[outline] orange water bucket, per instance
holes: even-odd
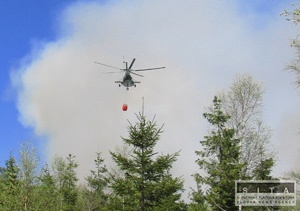
[[[122,106],[122,110],[125,111],[127,111],[128,107],[128,105],[127,104],[123,104]]]

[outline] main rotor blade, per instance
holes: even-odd
[[[131,69],[133,65],[134,61],[135,63],[135,58],[134,58],[131,63],[128,69]]]
[[[120,70],[122,69],[115,67],[101,63],[97,62],[94,62],[94,63],[102,65],[108,67]]]
[[[123,73],[123,71],[118,71],[120,72],[105,72],[101,74],[110,74],[119,73]]]
[[[132,72],[130,73],[136,75],[142,77],[143,77],[145,76]]]
[[[146,71],[151,70],[162,69],[166,67],[156,67],[158,68],[153,68],[141,69],[133,70],[136,71]]]

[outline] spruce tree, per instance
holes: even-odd
[[[221,106],[221,102],[216,96],[213,101],[213,108],[210,112],[202,114],[212,126],[212,130],[208,136],[204,136],[204,140],[200,141],[202,145],[203,149],[195,152],[199,157],[196,161],[200,168],[206,172],[206,175],[194,174],[195,178],[198,185],[203,185],[208,188],[205,194],[206,201],[210,204],[213,210],[237,210],[235,203],[235,180],[239,179],[243,164],[239,163],[240,151],[239,140],[234,138],[235,132],[234,130],[225,127],[227,121],[230,117],[222,112]]]
[[[19,168],[16,163],[16,161],[13,155],[11,153],[9,158],[6,162],[6,166],[4,170],[3,181],[1,184],[1,191],[0,206],[1,210],[18,210],[22,209],[22,207],[20,201],[20,193],[19,195],[20,189],[20,181],[18,177],[19,177]]]
[[[114,203],[118,201],[119,205],[115,205],[114,209],[123,210],[139,210],[143,211],[148,210],[184,210],[185,208],[184,204],[180,201],[181,193],[183,189],[183,182],[181,178],[173,178],[170,172],[172,165],[176,160],[179,154],[179,153],[160,155],[156,152],[154,152],[154,148],[160,138],[162,131],[162,127],[158,128],[154,120],[148,122],[143,114],[137,115],[138,121],[135,125],[130,124],[128,129],[129,131],[129,138],[122,138],[124,142],[132,148],[132,150],[129,156],[116,152],[115,153],[111,152],[112,158],[123,173],[121,176],[112,175],[112,182],[111,186],[115,195],[118,199],[114,199]]]
[[[91,174],[86,178],[87,184],[87,188],[86,188],[81,192],[84,192],[85,197],[86,205],[85,204],[87,210],[105,210],[105,207],[107,203],[108,197],[106,193],[105,194],[105,190],[108,186],[108,179],[106,174],[108,173],[106,166],[104,163],[104,159],[101,157],[101,153],[97,152],[97,156],[95,160],[94,159],[95,165],[96,170],[91,170]]]
[[[54,161],[52,164],[52,168],[54,172],[54,176],[56,184],[58,188],[58,193],[60,200],[59,210],[70,211],[75,209],[78,197],[78,191],[76,183],[77,183],[78,179],[75,171],[78,166],[77,161],[76,163],[75,158],[76,157],[71,154],[70,153],[66,159],[66,160],[61,157],[55,157]]]
[[[76,184],[78,180],[75,170],[78,166],[77,162],[75,162],[75,156],[69,154],[67,158],[66,157],[67,160],[63,177],[63,184],[61,190],[63,197],[64,202],[63,209],[63,210],[70,211],[74,210],[76,205],[78,193]]]
[[[45,209],[46,206],[48,210],[59,210],[60,200],[58,191],[58,187],[56,186],[56,182],[54,177],[50,172],[50,170],[47,164],[43,167],[42,167],[41,171],[38,177],[38,183],[37,192],[39,196],[37,201],[35,204],[35,210],[41,210]]]

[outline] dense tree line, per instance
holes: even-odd
[[[2,167],[0,173],[0,210],[64,210],[68,211],[83,210],[187,210],[187,205],[182,201],[181,196],[183,189],[183,182],[182,178],[173,177],[170,172],[172,165],[180,154],[178,153],[164,155],[154,151],[154,148],[158,141],[162,132],[162,128],[157,126],[154,120],[148,121],[144,115],[138,114],[138,123],[129,125],[129,138],[123,138],[124,143],[130,146],[130,151],[126,154],[118,152],[111,152],[111,155],[117,166],[114,172],[109,172],[100,153],[96,153],[95,168],[86,179],[86,184],[79,186],[76,170],[78,166],[75,156],[70,154],[65,158],[59,157],[55,157],[50,166],[46,165],[38,171],[38,161],[35,148],[28,142],[22,145],[19,155],[19,163],[12,154],[7,161],[5,167]]]
[[[136,123],[128,125],[128,138],[122,138],[124,145],[128,146],[126,153],[120,151],[110,152],[112,159],[116,163],[116,168],[109,171],[106,166],[100,152],[95,153],[94,168],[85,179],[85,183],[79,182],[76,173],[78,165],[75,155],[70,154],[65,158],[59,156],[55,157],[51,163],[40,167],[36,150],[28,141],[21,146],[18,160],[11,154],[5,165],[0,168],[0,210],[94,210],[139,210],[143,211],[154,210],[236,210],[240,208],[234,205],[235,180],[244,179],[272,179],[270,173],[275,161],[267,149],[270,137],[268,127],[262,124],[261,114],[262,106],[262,94],[261,87],[248,74],[237,77],[229,91],[214,97],[211,105],[203,115],[209,125],[209,131],[194,149],[198,159],[190,162],[196,162],[199,167],[199,171],[193,175],[197,187],[190,192],[190,202],[185,202],[182,198],[184,180],[180,177],[174,177],[171,173],[172,166],[179,156],[179,152],[165,155],[154,150],[163,131],[156,123],[155,119],[149,120],[142,113],[138,114]],[[267,210],[267,207],[256,207],[256,210]],[[247,154],[247,150],[251,150],[252,158]],[[256,143],[254,149],[251,141]],[[247,207],[242,210],[252,210]]]

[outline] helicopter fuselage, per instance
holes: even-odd
[[[129,87],[131,87],[135,85],[135,83],[132,79],[132,77],[129,72],[126,72],[121,83],[122,85],[128,88]]]
[[[125,70],[125,74],[122,80],[118,81],[115,81],[115,83],[119,83],[119,86],[123,85],[123,86],[127,88],[128,91],[129,87],[133,87],[132,86],[136,87],[136,83],[140,83],[141,82],[135,81],[133,80],[129,70],[125,69],[124,72]]]

